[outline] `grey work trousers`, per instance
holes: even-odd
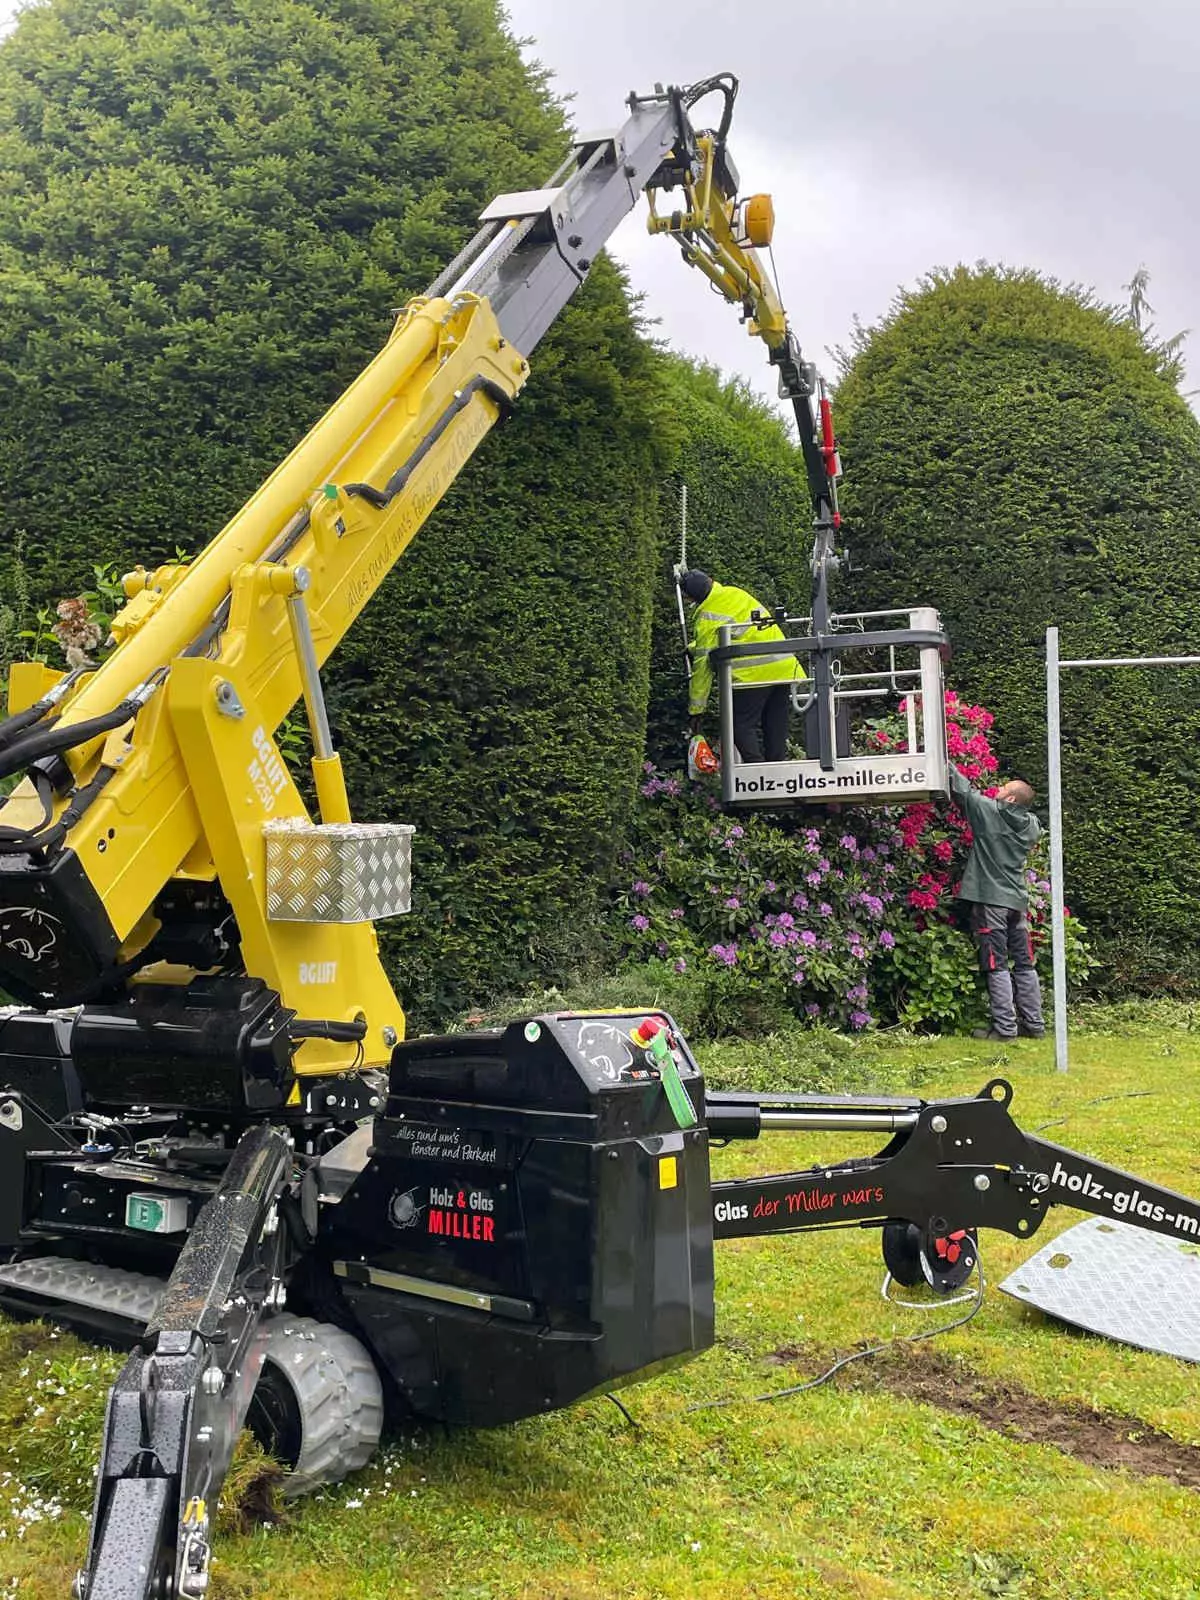
[[[981,969],[986,981],[993,1030],[1007,1037],[1016,1037],[1019,1031],[1029,1034],[1042,1034],[1044,1027],[1040,987],[1034,962],[1031,936],[1026,912],[1014,908],[972,903],[969,924],[979,952]]]

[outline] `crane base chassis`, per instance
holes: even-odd
[[[71,1058],[68,1022],[44,1017],[40,1057],[31,1057],[32,1022],[0,1037],[0,1099],[0,1304],[17,1315],[43,1315],[133,1348],[110,1397],[88,1563],[76,1588],[84,1596],[203,1594],[208,1574],[211,1516],[238,1431],[248,1419],[297,1469],[296,1488],[310,1487],[363,1465],[377,1442],[385,1413],[478,1427],[509,1423],[662,1371],[709,1347],[714,1337],[713,1243],[720,1239],[832,1228],[878,1228],[894,1275],[949,1291],[971,1272],[976,1228],[1031,1237],[1056,1201],[1131,1221],[1183,1241],[1200,1240],[1198,1203],[1022,1133],[1010,1117],[1011,1086],[997,1078],[965,1099],[712,1093],[669,1016],[639,1012],[606,1016],[540,1015],[494,1030],[417,1040],[397,1046],[373,1115],[357,1099],[257,1113],[205,1103],[119,1106],[91,1097],[87,1066]],[[713,1182],[710,1144],[803,1130],[876,1135],[879,1153],[786,1173]],[[649,1016],[663,1029],[669,1060],[638,1041]],[[687,1099],[672,1102],[663,1079],[674,1067]],[[229,1081],[229,1062],[214,1061],[213,1081]],[[216,1049],[234,1036],[214,1029]]]

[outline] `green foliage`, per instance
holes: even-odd
[[[855,597],[865,604],[937,604],[955,644],[955,681],[1003,720],[1007,758],[1042,789],[1045,777],[1044,628],[1059,625],[1064,658],[1187,652],[1195,649],[1195,598],[1200,582],[1200,425],[1174,387],[1175,351],[1140,334],[1127,316],[1028,272],[960,269],[928,278],[858,342],[838,394],[851,546],[859,564]],[[1098,932],[1190,940],[1200,908],[1200,722],[1193,674],[1121,670],[1066,673],[1062,691],[1067,899]]]
[[[564,120],[539,71],[526,66],[493,0],[53,0],[24,12],[0,51],[0,380],[7,398],[0,454],[8,526],[24,528],[33,610],[89,587],[95,562],[160,562],[181,542],[198,549],[224,522],[384,342],[392,308],[428,285],[461,245],[495,192],[542,183],[565,148]],[[535,353],[535,374],[510,430],[487,442],[335,662],[329,697],[358,815],[417,824],[415,916],[384,932],[404,999],[421,1024],[543,966],[552,971],[574,959],[598,936],[597,898],[631,795],[644,729],[658,475],[650,361],[616,272],[601,261],[577,303]],[[14,584],[15,536],[0,541],[0,593]]]
[[[959,929],[954,900],[971,842],[971,831],[959,807],[922,802],[898,808],[807,808],[779,814],[723,815],[708,786],[660,774],[647,762],[627,863],[632,881],[616,902],[633,971],[644,971],[656,989],[673,986],[674,1015],[687,1030],[708,1036],[768,1033],[799,1017],[860,1031],[881,1020],[913,1028],[957,1031],[987,1018],[973,943]],[[993,714],[946,691],[947,735],[951,756],[968,778],[986,778],[998,765],[988,737]],[[1048,931],[1049,892],[1043,848],[1024,872],[1033,943],[1043,945]],[[870,721],[863,734],[878,750],[905,750],[905,718],[896,714]],[[1083,926],[1072,918],[1067,923],[1068,977],[1077,984],[1093,965]]]
[[[654,759],[681,765],[687,702],[682,643],[670,570],[680,555],[680,485],[688,487],[688,565],[751,591],[766,605],[802,611],[808,606],[811,510],[800,456],[779,416],[737,379],[724,382],[715,368],[671,356],[663,360],[666,420],[675,459],[663,491],[658,582],[655,586],[648,751]]]

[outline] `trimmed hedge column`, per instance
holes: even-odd
[[[1175,387],[1179,375],[1167,352],[1149,345],[1122,314],[1030,272],[960,269],[928,278],[862,340],[838,392],[850,545],[860,567],[861,598],[878,604],[931,603],[940,607],[955,645],[952,683],[994,709],[1001,748],[1045,792],[1044,628],[1057,622],[1065,658],[1196,652],[1200,637],[1200,424]],[[1200,678],[1166,670],[1066,674],[1063,687],[1067,899],[1099,934],[1167,940],[1179,951],[1194,937],[1200,899]]]

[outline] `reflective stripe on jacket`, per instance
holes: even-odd
[[[707,653],[720,645],[720,627],[732,625],[731,643],[763,643],[781,641],[787,637],[773,622],[758,627],[748,621],[755,611],[770,615],[768,609],[746,591],[734,586],[714,583],[710,593],[697,607],[693,644],[693,661],[689,705],[689,714],[696,715],[704,710],[712,686],[713,670]],[[754,686],[805,679],[805,671],[795,655],[747,657],[733,663],[734,686]]]

